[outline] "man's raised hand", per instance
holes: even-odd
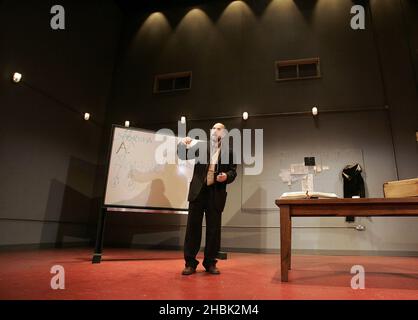
[[[192,142],[193,139],[189,137],[186,137],[182,139],[182,143],[188,145]]]
[[[225,182],[227,179],[227,174],[223,172],[222,172],[218,174],[216,178],[217,182]]]

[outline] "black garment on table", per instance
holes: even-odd
[[[354,196],[359,196],[364,199],[365,195],[365,189],[364,182],[363,178],[361,174],[362,170],[361,166],[358,164],[353,165],[349,165],[344,168],[342,173],[344,184],[344,198],[351,198]],[[346,219],[347,222],[354,222],[356,217],[347,216]]]
[[[362,170],[361,166],[358,164],[347,166],[343,169],[342,173],[344,184],[344,198],[351,198],[354,196],[359,196],[364,199],[365,195],[365,190],[364,181],[361,174]]]

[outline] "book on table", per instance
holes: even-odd
[[[315,192],[308,192],[310,191],[305,192],[301,191],[296,191],[298,192],[287,192],[283,193],[280,197],[280,199],[332,199],[339,198],[335,193]]]

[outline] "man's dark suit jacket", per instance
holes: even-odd
[[[180,159],[185,160],[195,159],[195,158],[199,157],[199,144],[202,144],[207,151],[207,163],[200,163],[197,161],[194,166],[194,170],[192,179],[189,188],[188,201],[193,202],[199,194],[206,180],[210,158],[209,143],[201,142],[188,149],[184,143],[180,142],[178,145],[178,155]],[[236,164],[234,161],[234,156],[231,148],[229,151],[229,159],[228,163],[222,163],[222,148],[219,156],[217,165],[215,169],[215,174],[223,172],[226,173],[227,177],[226,181],[221,183],[216,181],[216,175],[215,178],[215,182],[214,186],[215,190],[215,206],[219,211],[223,211],[226,201],[227,192],[226,191],[226,185],[234,181],[236,174]]]

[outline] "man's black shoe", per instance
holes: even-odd
[[[211,274],[218,275],[220,274],[220,270],[214,265],[210,266],[206,268],[206,272],[210,273]]]
[[[190,275],[196,272],[196,268],[194,268],[190,266],[187,266],[183,269],[182,274],[183,275]]]

